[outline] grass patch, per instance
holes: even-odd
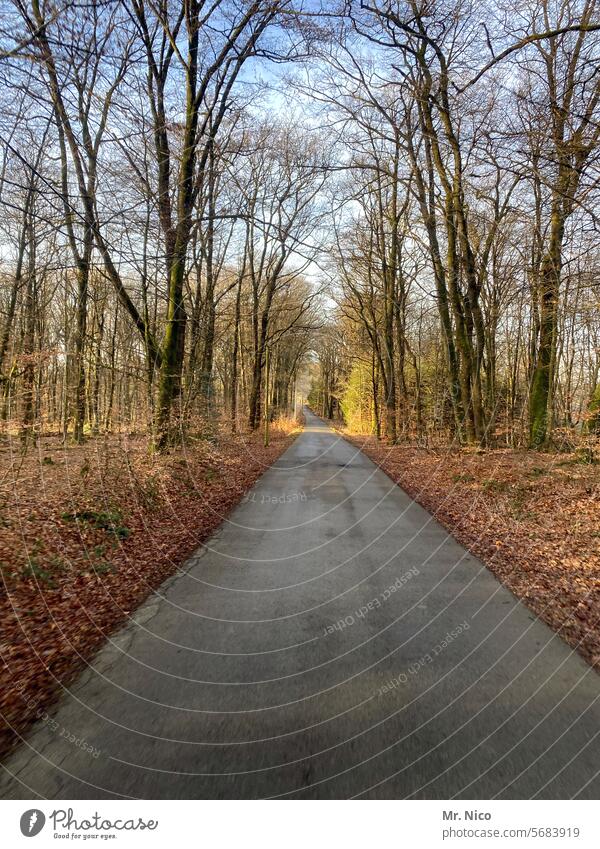
[[[63,520],[82,522],[96,529],[105,531],[111,534],[118,539],[126,539],[130,536],[131,532],[129,528],[123,524],[123,518],[120,510],[102,511],[83,510],[79,511],[63,513],[62,516]]]
[[[482,482],[482,487],[485,492],[494,493],[500,493],[505,492],[509,489],[510,485],[507,481],[503,481],[493,478],[488,479],[484,479]]]
[[[583,447],[578,449],[574,456],[556,463],[556,467],[570,467],[578,465],[596,465],[598,462],[598,458],[596,453],[592,447]]]
[[[454,484],[461,483],[472,483],[476,481],[476,479],[473,475],[466,473],[456,473],[452,475],[452,480]]]
[[[26,579],[35,579],[38,583],[46,586],[51,589],[55,589],[57,585],[55,580],[57,573],[66,571],[66,566],[62,560],[58,557],[51,557],[46,565],[42,566],[36,558],[30,558],[28,563],[23,568],[22,573],[22,577]]]
[[[100,561],[100,562],[92,564],[92,571],[97,575],[102,576],[108,574],[114,574],[118,571],[115,565],[108,561]]]
[[[514,489],[514,493],[510,499],[509,503],[512,514],[515,519],[519,521],[535,518],[535,514],[530,511],[525,511],[525,507],[529,490],[527,486],[523,485],[517,485]]]

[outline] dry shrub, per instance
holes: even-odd
[[[300,431],[304,424],[304,417],[302,413],[300,413],[295,417],[292,415],[280,415],[271,422],[271,430],[276,433],[286,437]]]

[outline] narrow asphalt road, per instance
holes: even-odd
[[[111,640],[52,712],[51,720],[40,723],[5,763],[0,789],[2,798],[350,798],[598,798],[600,794],[600,678],[417,505],[362,454],[307,411],[307,429],[265,475],[179,575],[167,581]]]

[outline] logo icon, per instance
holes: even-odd
[[[31,809],[24,812],[20,819],[20,828],[23,835],[27,837],[32,837],[38,835],[44,827],[46,818],[43,812],[38,809]]]

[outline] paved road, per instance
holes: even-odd
[[[39,796],[53,798],[405,798],[597,798],[600,794],[600,677],[507,591],[424,510],[415,504],[363,455],[308,412],[306,429],[277,464],[268,471],[210,541],[118,633],[60,702],[50,722],[39,725],[4,765],[0,795],[7,798]],[[92,754],[65,735],[95,748]]]

